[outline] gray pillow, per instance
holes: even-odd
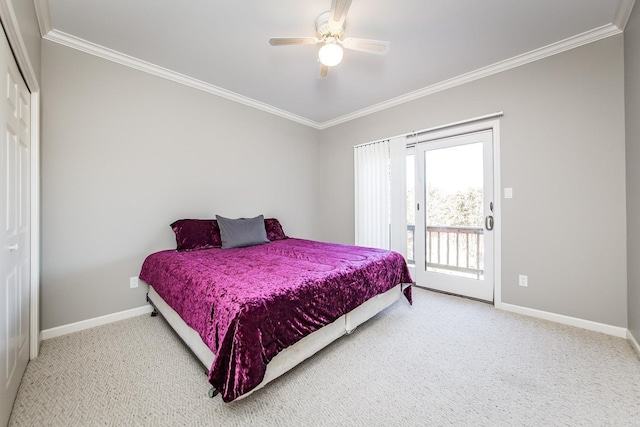
[[[269,243],[266,232],[264,218],[262,214],[254,218],[246,218],[232,219],[226,218],[216,215],[217,222],[220,229],[221,240],[223,249],[228,248],[233,248],[257,245],[265,243]]]

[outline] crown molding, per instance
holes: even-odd
[[[618,7],[612,23],[618,27],[623,32],[625,28],[630,16],[636,0],[619,0]]]
[[[42,38],[119,64],[160,77],[233,101],[261,110],[316,129],[320,129],[320,123],[297,115],[225,89],[207,83],[159,66],[73,36],[69,34],[53,29]]]
[[[157,76],[246,105],[319,130],[325,129],[390,108],[439,92],[505,71],[615,35],[623,32],[636,0],[620,0],[612,23],[529,52],[432,85],[339,117],[322,123],[303,117],[247,97],[170,70],[101,46],[60,31],[53,29],[49,4],[49,0],[34,0],[41,33],[44,39],[54,42]]]
[[[616,25],[610,24],[544,47],[494,64],[444,81],[371,106],[320,124],[320,129],[324,129],[381,111],[399,105],[439,92],[477,80],[505,71],[590,43],[618,34],[622,32]]]
[[[53,30],[53,26],[52,22],[50,6],[49,5],[49,0],[34,0],[34,4],[38,23],[40,31],[42,37],[45,37],[49,32]]]
[[[319,124],[321,130],[334,126],[408,102],[476,80],[532,62],[618,34],[622,33],[631,14],[635,0],[619,0],[617,9],[612,23],[549,45],[544,47],[447,80],[371,106]]]

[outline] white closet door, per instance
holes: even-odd
[[[0,175],[2,179],[0,187],[0,199],[3,203],[0,213],[0,223],[3,227],[0,237],[0,263],[1,267],[0,306],[0,425],[7,424],[19,385],[29,359],[30,325],[30,165],[30,95],[3,32],[0,38],[0,138],[2,142],[0,157]]]

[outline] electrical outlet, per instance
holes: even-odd
[[[137,288],[139,283],[138,282],[138,277],[130,277],[130,288]]]
[[[519,275],[519,286],[526,287],[528,286],[528,277],[525,275]]]

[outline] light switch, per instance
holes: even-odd
[[[504,198],[507,199],[511,199],[513,197],[513,193],[512,188],[504,188]]]

